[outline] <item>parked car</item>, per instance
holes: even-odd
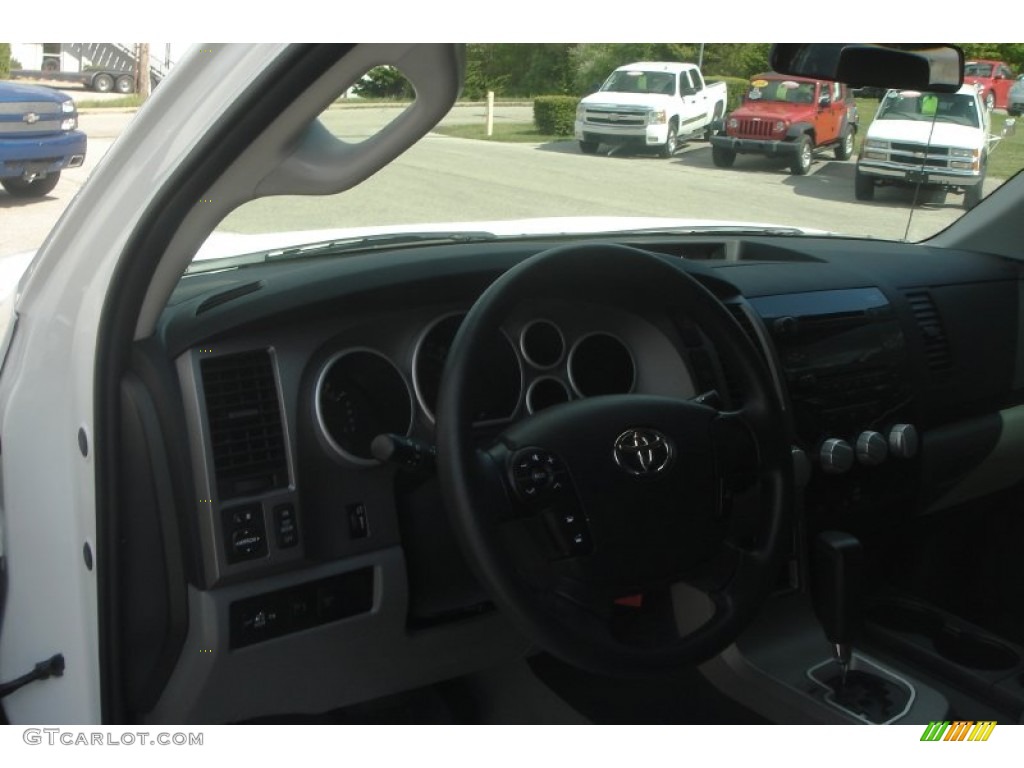
[[[18,280],[0,285],[0,690],[5,718],[16,724],[72,723],[75,741],[106,732],[85,724],[126,724],[133,737],[184,723],[902,723],[907,740],[969,720],[1015,724],[1024,710],[1024,563],[1024,314],[1024,175],[1017,174],[970,211],[859,206],[844,197],[850,164],[808,177],[728,183],[699,147],[689,165],[630,158],[598,163],[562,146],[469,141],[430,134],[460,96],[466,51],[456,44],[206,44],[184,58],[97,167]],[[372,66],[397,66],[417,93],[411,105],[341,109],[334,101]],[[28,764],[41,749],[17,734],[4,744],[8,764]],[[927,58],[905,73],[906,89],[932,83]],[[989,743],[936,747],[996,753],[1000,730]],[[865,84],[878,85],[880,68],[867,50]],[[583,734],[570,743],[573,760],[593,744]],[[355,730],[335,733],[340,758]],[[393,118],[367,131],[368,115]],[[244,747],[264,747],[247,728]]]
[[[1008,115],[1016,117],[1024,113],[1024,74],[1021,74],[1013,84],[1008,93],[1007,102],[1007,109]]]
[[[793,174],[804,175],[810,171],[814,152],[826,148],[833,148],[836,159],[845,160],[852,156],[858,125],[857,106],[850,92],[843,83],[792,77],[769,72],[753,76],[741,106],[730,114],[725,123],[725,131],[711,137],[713,162],[719,167],[732,167],[737,154],[756,154],[787,159]]]
[[[706,82],[699,68],[692,64],[669,62],[635,62],[618,68],[612,72],[597,92],[584,98],[578,106],[574,129],[582,153],[594,154],[601,144],[637,148],[654,148],[665,158],[675,153],[681,141],[695,136],[708,137],[714,123],[724,114],[727,101],[727,91],[725,82]]]
[[[77,110],[72,99],[56,90],[40,86],[31,86],[0,80],[0,182],[9,194],[20,197],[38,197],[46,195],[55,188],[64,169],[78,167],[84,163],[87,141],[86,135],[77,129]]]
[[[989,60],[966,61],[964,71],[964,83],[978,87],[980,97],[988,110],[995,108],[1006,108],[1008,92],[1013,82],[1013,75],[1009,66],[1001,61]]]
[[[980,88],[965,84],[956,94],[938,94],[925,92],[890,90],[880,104],[878,111],[865,136],[857,162],[855,193],[857,200],[872,200],[878,185],[922,185],[926,187],[950,190],[963,194],[963,206],[969,210],[981,201],[986,174],[991,124],[990,112],[981,101]]]

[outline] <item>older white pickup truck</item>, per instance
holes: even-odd
[[[955,94],[941,94],[890,90],[882,100],[875,118],[868,130],[858,159],[855,181],[855,195],[858,200],[872,200],[877,185],[920,185],[963,193],[963,207],[970,210],[981,201],[989,151],[999,137],[991,135],[990,112],[984,105],[975,86],[965,85]],[[1010,119],[1004,134],[1014,126]]]
[[[725,115],[727,90],[725,82],[706,82],[699,68],[695,64],[668,62],[636,62],[617,68],[596,92],[584,98],[577,109],[575,124],[575,137],[583,154],[595,154],[601,145],[655,148],[664,158],[674,154],[681,139],[696,136],[710,137],[713,124]]]

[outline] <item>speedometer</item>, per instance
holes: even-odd
[[[480,369],[473,373],[474,422],[502,420],[512,418],[518,406],[522,390],[522,374],[518,358],[511,341],[500,331],[491,339],[482,359]],[[419,404],[429,418],[433,421],[443,370],[451,344],[464,318],[464,312],[440,318],[427,328],[420,340],[414,354],[413,370],[414,384]]]

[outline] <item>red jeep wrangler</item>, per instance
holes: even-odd
[[[849,89],[842,83],[764,73],[752,77],[742,105],[729,116],[725,124],[725,132],[712,137],[712,158],[717,167],[732,167],[737,154],[753,153],[788,158],[792,173],[802,175],[809,172],[814,150],[833,146],[836,159],[845,160],[852,156],[858,120],[856,104]]]

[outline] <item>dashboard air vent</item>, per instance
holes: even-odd
[[[929,369],[934,372],[951,370],[952,366],[952,359],[947,338],[940,315],[929,292],[924,290],[908,292],[905,294],[916,319],[921,335]]]
[[[218,494],[221,500],[256,494],[288,485],[288,475],[283,428],[273,364],[268,350],[221,356],[202,360],[201,367]]]

